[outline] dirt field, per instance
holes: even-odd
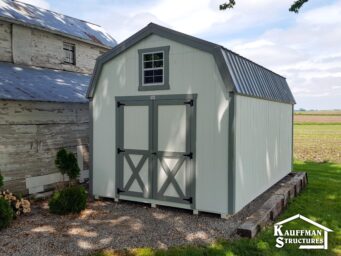
[[[312,112],[303,112],[295,113],[294,122],[295,120],[294,133],[294,157],[298,160],[310,160],[319,162],[328,161],[337,163],[341,163],[341,111],[316,111]]]

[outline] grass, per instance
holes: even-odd
[[[279,221],[299,213],[335,231],[329,234],[329,250],[298,250],[296,246],[286,246],[280,250],[275,247],[275,239],[273,235],[273,226],[271,225],[264,230],[254,239],[241,239],[230,241],[223,241],[207,246],[194,246],[174,247],[167,250],[155,250],[151,248],[143,248],[131,250],[119,251],[102,251],[91,255],[94,256],[112,256],[116,255],[121,256],[166,256],[187,255],[191,256],[202,255],[224,255],[228,256],[239,255],[277,255],[281,256],[290,255],[341,255],[341,206],[340,202],[341,198],[341,164],[307,162],[297,161],[294,166],[295,171],[308,171],[309,184],[305,190],[300,195],[290,202],[289,206],[277,221]],[[289,223],[287,227],[298,229],[305,227],[305,223],[299,220]],[[306,228],[312,228],[311,226]]]

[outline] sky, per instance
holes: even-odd
[[[70,1],[52,0],[20,0],[22,1],[94,23],[102,26],[119,42],[121,42],[151,22],[159,24],[224,46],[286,77],[297,103],[294,109],[341,109],[341,0],[311,0],[303,6],[299,14],[292,13],[287,10],[294,0],[236,0],[236,5],[234,9],[219,12],[219,5],[225,0],[100,0],[74,0]]]

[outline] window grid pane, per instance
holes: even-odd
[[[64,43],[63,45],[64,55],[64,62],[70,64],[75,64],[75,45],[73,44],[68,43]]]
[[[145,84],[158,84],[163,83],[163,71],[164,53],[162,52],[158,52],[154,53],[148,53],[143,55],[143,75],[144,77],[143,82]]]

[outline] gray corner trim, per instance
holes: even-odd
[[[141,91],[163,90],[167,90],[170,89],[169,80],[169,56],[170,46],[163,46],[161,47],[148,48],[140,49],[138,51],[138,55],[139,55],[138,59],[139,63],[138,62],[139,74],[139,85],[138,90]],[[142,57],[144,53],[152,52],[156,52],[159,51],[163,51],[164,53],[164,67],[163,72],[164,70],[163,80],[163,84],[157,85],[143,85],[143,59]]]
[[[89,112],[90,116],[89,125],[89,152],[90,156],[89,175],[89,194],[91,198],[93,195],[93,158],[94,160],[93,155],[93,103],[92,98],[89,103]]]
[[[228,135],[228,213],[230,214],[234,214],[235,212],[235,201],[236,197],[235,178],[235,147],[236,149],[235,139],[236,117],[235,96],[234,92],[230,92],[229,115],[229,123],[228,128],[229,126]]]
[[[292,131],[291,146],[291,171],[294,171],[294,105],[292,105]]]
[[[212,54],[214,57],[223,80],[229,91],[234,87],[233,82],[229,75],[230,73],[227,67],[223,54],[223,50],[222,46],[188,35],[151,23],[145,27],[130,37],[126,40],[119,44],[111,50],[101,56],[97,59],[93,74],[87,93],[87,98],[92,98],[103,66],[104,64],[145,38],[153,34],[159,35],[160,36],[189,46]]]
[[[197,94],[195,94],[192,96],[194,100],[193,103],[193,111],[190,112],[191,116],[190,115],[190,120],[192,131],[190,131],[190,146],[191,150],[193,153],[193,161],[190,161],[191,167],[190,165],[191,171],[191,177],[190,178],[192,181],[191,191],[190,192],[193,198],[192,209],[196,209],[197,202],[196,201],[196,162],[197,164],[196,157],[197,154],[196,149],[196,139],[197,133],[196,135],[197,127]]]

